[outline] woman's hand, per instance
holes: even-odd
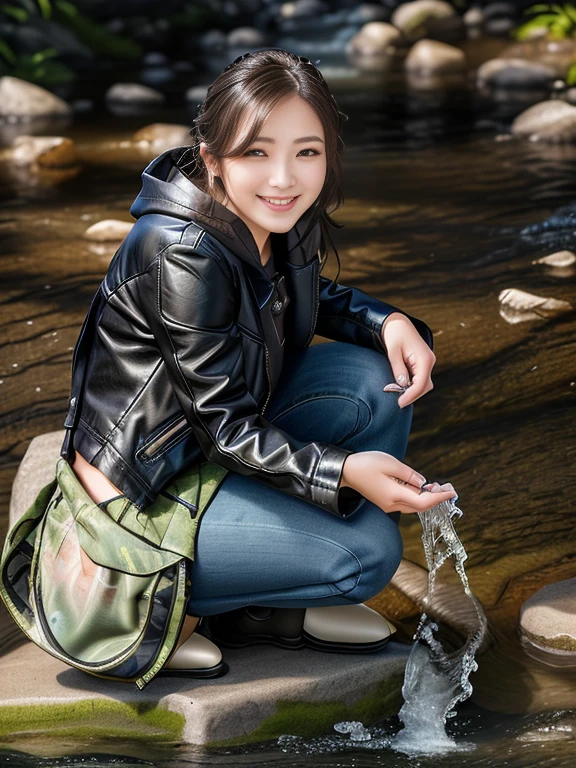
[[[393,312],[385,320],[382,327],[382,340],[393,371],[395,382],[404,387],[409,387],[398,399],[399,406],[404,407],[412,403],[433,388],[431,377],[431,372],[436,360],[435,355],[413,324],[406,316],[398,312]]]
[[[450,482],[441,485],[431,483],[432,491],[421,491],[421,486],[427,481],[422,475],[390,454],[379,451],[365,451],[351,454],[345,459],[340,487],[349,485],[385,512],[399,511],[403,513],[413,513],[426,511],[441,502],[458,496]]]

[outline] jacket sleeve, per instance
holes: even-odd
[[[206,457],[230,470],[253,477],[267,485],[307,501],[340,517],[350,517],[364,501],[364,497],[352,488],[339,488],[345,459],[353,452],[325,442],[301,442],[275,426],[261,415],[259,405],[247,386],[241,336],[236,321],[236,295],[234,277],[228,265],[216,255],[201,254],[190,245],[174,244],[164,250],[145,273],[140,276],[142,307],[169,372],[177,397]]]
[[[385,353],[385,347],[382,341],[382,326],[387,317],[393,312],[399,312],[407,317],[414,325],[429,347],[433,350],[433,337],[431,329],[425,322],[392,305],[379,300],[356,288],[333,282],[322,275],[320,276],[319,307],[315,333],[330,339],[352,343],[357,345],[376,349]]]

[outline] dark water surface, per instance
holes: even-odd
[[[576,302],[575,267],[557,271],[531,261],[563,247],[566,231],[541,248],[528,243],[519,232],[576,200],[576,147],[544,147],[528,142],[497,140],[495,130],[449,121],[444,114],[403,116],[401,121],[348,111],[344,181],[345,207],[333,215],[345,228],[333,232],[342,263],[340,282],[352,284],[425,320],[433,328],[437,361],[433,374],[434,390],[417,401],[406,462],[429,478],[454,483],[464,515],[457,530],[469,554],[467,568],[472,589],[482,602],[490,623],[491,642],[472,677],[473,699],[462,707],[455,727],[460,739],[478,744],[476,752],[440,759],[410,759],[393,753],[343,747],[339,754],[322,754],[322,741],[281,747],[273,743],[211,755],[189,748],[155,754],[129,744],[19,745],[20,756],[0,752],[1,765],[121,764],[111,754],[137,756],[149,765],[418,766],[569,766],[576,756],[576,668],[559,670],[533,661],[522,652],[516,634],[519,607],[539,586],[576,575],[573,490],[576,480],[576,321],[574,313],[512,325],[499,315],[498,292],[507,287]],[[104,218],[131,220],[128,210],[141,185],[139,175],[149,158],[128,142],[133,131],[154,120],[84,119],[63,133],[75,139],[86,167],[79,176],[58,183],[9,174],[7,162],[1,163],[0,212],[1,335],[0,370],[0,542],[7,530],[9,491],[19,463],[32,437],[62,428],[69,390],[71,355],[83,317],[115,249],[81,239],[86,227]],[[424,566],[419,520],[404,515],[405,558]],[[12,622],[0,612],[0,654],[22,639]],[[164,115],[162,119],[187,123],[189,115]],[[386,610],[385,592],[369,604]],[[67,760],[24,756],[68,754]],[[335,260],[325,272],[335,276]]]

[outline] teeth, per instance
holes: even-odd
[[[267,198],[263,197],[263,199],[271,203],[279,205],[286,205],[293,201],[295,199],[294,197],[287,200],[282,200],[270,198]]]

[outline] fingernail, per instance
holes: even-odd
[[[406,376],[404,374],[400,374],[397,376],[397,380],[400,385],[404,385],[404,384],[406,380]]]

